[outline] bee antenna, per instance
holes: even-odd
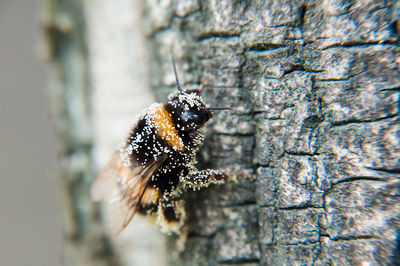
[[[230,107],[210,107],[206,109],[215,110],[232,110],[232,108]]]
[[[180,86],[178,77],[177,73],[176,68],[175,60],[173,56],[171,56],[172,60],[172,63],[175,77],[176,81],[176,83],[178,90],[182,93],[184,93],[181,87]]]

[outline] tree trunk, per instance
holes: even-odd
[[[145,14],[146,30],[151,51],[152,86],[159,95],[164,95],[165,86],[170,85],[170,91],[175,90],[170,62],[172,53],[178,60],[179,72],[186,85],[199,84],[204,76],[210,78],[204,96],[210,106],[233,106],[236,111],[218,113],[208,127],[208,140],[202,153],[212,167],[220,168],[233,167],[254,171],[257,177],[255,182],[245,180],[187,195],[187,209],[189,213],[189,236],[185,250],[179,257],[171,258],[171,263],[212,265],[217,263],[278,265],[311,264],[360,264],[365,261],[374,264],[394,263],[399,250],[400,187],[399,120],[400,51],[399,42],[399,4],[394,1],[342,1],[212,1],[163,1],[150,3]]]
[[[400,142],[399,106],[400,68],[400,4],[395,1],[208,1],[146,1],[142,21],[139,15],[142,7],[139,1],[85,1],[85,13],[77,0],[68,2],[68,7],[49,23],[48,32],[54,47],[52,57],[58,72],[54,102],[61,104],[57,112],[59,132],[63,140],[61,162],[70,162],[63,165],[61,178],[68,205],[66,217],[70,217],[66,233],[74,251],[73,256],[82,257],[78,248],[88,244],[90,254],[106,265],[115,265],[115,253],[121,263],[127,265],[150,263],[163,264],[163,260],[139,262],[140,241],[149,238],[149,246],[160,242],[160,236],[150,231],[151,237],[138,237],[128,233],[120,240],[111,240],[111,248],[105,235],[99,228],[96,213],[88,198],[87,188],[92,178],[89,162],[103,163],[115,144],[126,136],[134,116],[144,106],[131,107],[148,101],[138,97],[148,88],[152,88],[158,101],[164,102],[168,93],[176,90],[170,57],[175,56],[182,87],[198,86],[205,76],[209,83],[203,93],[204,99],[210,106],[233,107],[233,111],[219,111],[207,127],[206,142],[199,156],[200,166],[253,173],[256,179],[241,178],[237,182],[185,194],[189,233],[184,250],[176,253],[176,237],[168,237],[167,263],[174,265],[259,265],[394,264],[400,260]],[[164,253],[159,245],[149,257]],[[87,43],[84,42],[84,25],[87,25]],[[89,73],[92,89],[87,88]],[[126,243],[123,250],[119,241]]]

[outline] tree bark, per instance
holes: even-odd
[[[68,260],[99,265],[114,265],[118,262],[125,265],[164,264],[164,260],[138,262],[138,239],[153,239],[148,244],[163,243],[159,235],[149,230],[150,237],[136,237],[131,232],[122,237],[125,248],[114,238],[109,239],[100,227],[98,211],[89,200],[88,187],[93,177],[91,162],[103,163],[114,145],[125,138],[135,114],[145,106],[134,109],[135,104],[148,102],[137,96],[151,87],[158,102],[164,102],[168,94],[176,89],[170,56],[175,56],[182,87],[197,87],[206,76],[208,84],[203,94],[206,104],[219,107],[233,107],[233,111],[219,111],[206,127],[206,140],[199,156],[200,168],[215,168],[252,173],[256,179],[243,178],[222,186],[212,186],[199,192],[185,193],[189,232],[184,251],[175,253],[177,237],[168,237],[166,263],[173,265],[315,265],[396,264],[400,259],[400,142],[399,107],[400,67],[400,4],[395,1],[211,1],[117,1],[86,1],[84,8],[76,1],[55,5],[55,1],[48,0],[51,12],[45,24],[53,70],[51,93],[55,108],[56,123],[62,142],[60,182],[64,192]],[[159,245],[154,253],[164,255]],[[144,8],[143,19],[139,16],[143,3]]]
[[[399,262],[400,175],[399,130],[399,59],[399,2],[393,1],[212,1],[168,1],[150,2],[145,12],[146,30],[151,51],[151,83],[160,99],[165,99],[165,87],[170,86],[169,92],[175,90],[170,60],[171,54],[177,58],[180,77],[186,86],[198,85],[204,76],[209,78],[208,86],[204,94],[205,100],[210,106],[232,106],[235,111],[218,113],[207,128],[209,137],[202,152],[203,167],[248,169],[256,174],[256,182],[245,179],[219,187],[213,187],[198,193],[188,193],[186,205],[189,216],[189,235],[184,252],[169,259],[172,265],[207,265],[224,264],[251,265],[347,264],[357,265],[366,262],[378,265]]]

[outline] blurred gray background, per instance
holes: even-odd
[[[61,219],[57,210],[61,205],[56,194],[55,164],[56,148],[56,141],[51,125],[48,104],[45,90],[46,86],[45,65],[39,58],[35,50],[38,40],[39,25],[37,21],[37,2],[30,0],[0,0],[0,154],[0,265],[12,266],[16,265],[47,266],[61,265]]]

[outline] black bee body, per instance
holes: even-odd
[[[171,95],[165,104],[154,104],[141,115],[132,130],[127,141],[119,148],[119,154],[115,155],[109,166],[97,179],[92,188],[92,194],[95,199],[99,199],[111,196],[111,203],[119,203],[111,208],[112,213],[118,212],[117,218],[112,218],[113,227],[117,231],[125,228],[136,212],[144,214],[158,214],[157,221],[163,231],[168,233],[173,232],[178,232],[185,220],[185,214],[181,195],[187,188],[198,189],[213,183],[222,183],[227,179],[227,175],[219,171],[209,169],[209,170],[198,171],[195,166],[196,162],[196,153],[202,144],[204,137],[200,130],[213,114],[212,109],[205,106],[200,95],[203,86],[196,90],[181,90]],[[114,186],[112,193],[104,193],[104,180],[113,180]]]

